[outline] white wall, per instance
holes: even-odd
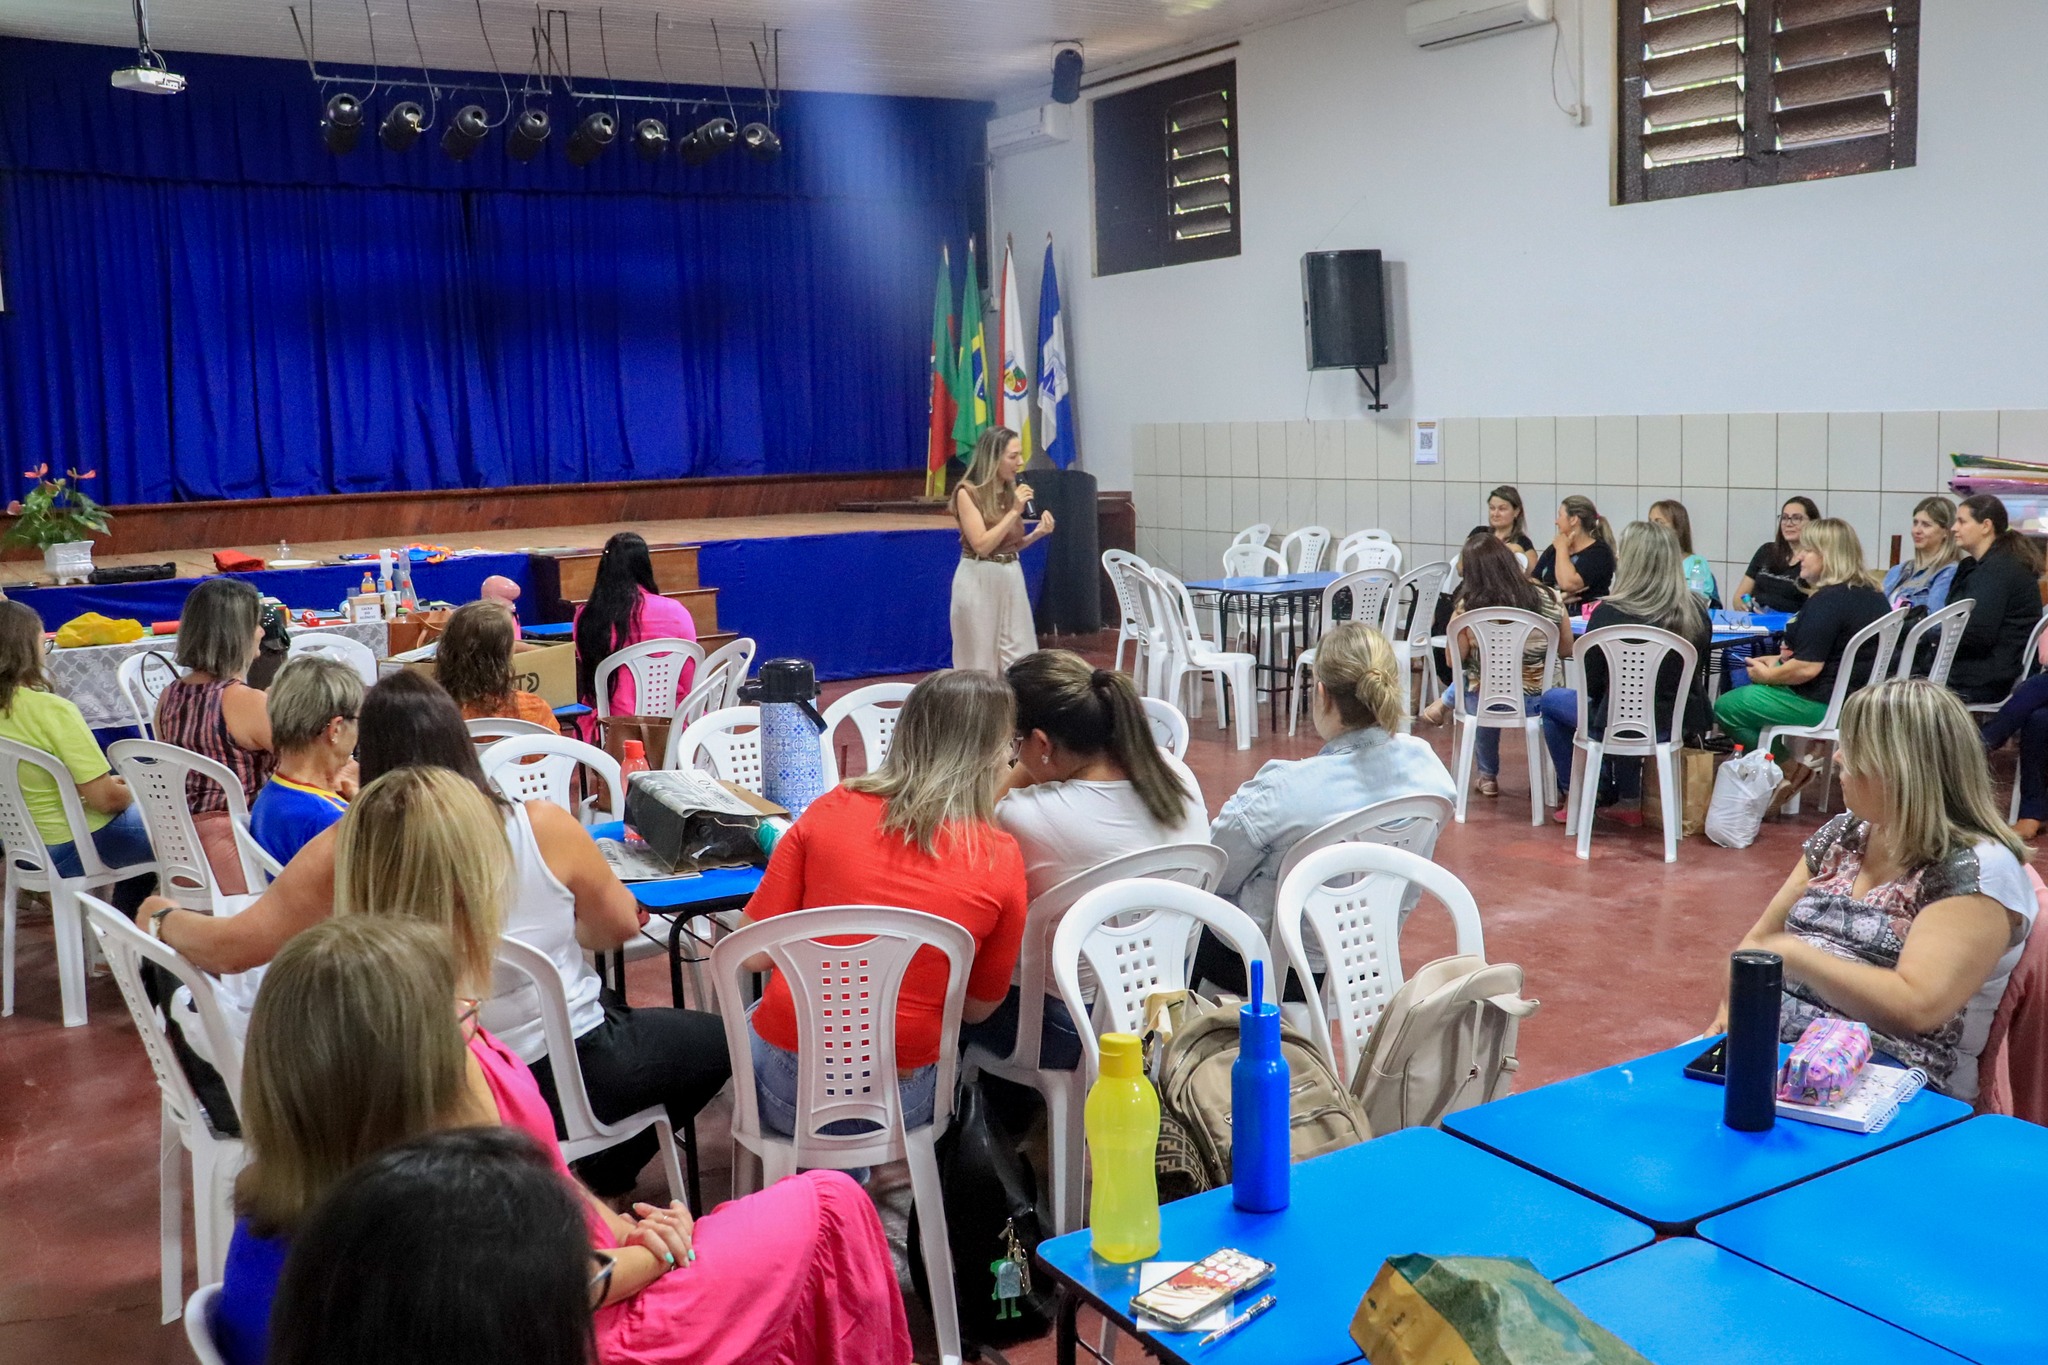
[[[2038,55],[2048,48],[2048,7],[2035,0],[1973,0],[1923,5],[1918,167],[1897,171],[1632,206],[1611,205],[1613,7],[1598,0],[1559,0],[1565,15],[1586,4],[1590,124],[1575,127],[1551,103],[1552,30],[1528,31],[1429,54],[1407,44],[1399,0],[1366,1],[1247,35],[1238,51],[1245,253],[1235,259],[1094,279],[1086,123],[1071,144],[1001,160],[993,173],[995,227],[1016,237],[1025,316],[1033,316],[1044,232],[1056,233],[1083,461],[1108,488],[1130,487],[1135,425],[1361,418],[1366,399],[1350,375],[1304,369],[1298,260],[1307,250],[1378,246],[1391,262],[1397,356],[1387,391],[1392,416],[1463,418],[1620,414],[2032,409],[2048,407],[2048,97]]]

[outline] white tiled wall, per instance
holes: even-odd
[[[1468,530],[1484,521],[1485,495],[1501,482],[1519,487],[1538,546],[1549,540],[1557,500],[1573,492],[1589,496],[1616,527],[1644,515],[1650,502],[1677,496],[1690,510],[1696,550],[1711,559],[1726,596],[1757,545],[1771,538],[1783,499],[1802,493],[1856,527],[1873,566],[1888,563],[1891,535],[1906,531],[1914,502],[1931,492],[1947,491],[1950,452],[2048,460],[2048,411],[1769,413],[1449,419],[1443,425],[1439,465],[1415,466],[1407,420],[1301,421],[1139,425],[1132,432],[1139,554],[1193,579],[1219,574],[1221,553],[1236,530],[1254,522],[1270,523],[1276,539],[1300,525],[1321,524],[1337,535],[1378,525],[1402,542],[1407,567],[1452,555]]]

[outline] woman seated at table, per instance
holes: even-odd
[[[1489,535],[1468,539],[1461,553],[1465,573],[1453,606],[1453,615],[1473,611],[1508,608],[1533,612],[1556,623],[1561,643],[1569,638],[1568,615],[1556,591],[1540,581],[1533,581],[1520,573],[1513,552]],[[1476,762],[1479,794],[1489,797],[1498,796],[1500,729],[1481,726],[1476,735]],[[1550,680],[1543,675],[1547,649],[1541,636],[1532,633],[1524,652],[1525,705],[1532,710]],[[1479,677],[1478,649],[1469,632],[1462,632],[1462,684],[1470,702],[1476,695]],[[1448,722],[1454,693],[1447,688],[1443,697],[1424,708],[1420,718],[1439,727]],[[1603,595],[1611,578],[1611,555],[1600,585]]]
[[[595,572],[589,598],[576,612],[574,620],[578,696],[584,704],[595,707],[595,670],[607,657],[634,644],[659,638],[697,639],[694,618],[683,604],[661,595],[655,579],[650,552],[644,539],[634,532],[618,532],[607,541]],[[608,708],[613,715],[635,715],[642,700],[637,696],[631,671],[623,668],[612,675]],[[688,693],[694,677],[695,662],[686,662],[680,672],[674,699],[645,699],[651,714],[668,714]]]
[[[1810,838],[1789,877],[1740,946],[1779,953],[1786,973],[1779,1036],[1790,1043],[1817,1017],[1843,1018],[1869,1024],[1874,1048],[1896,1062],[1925,1069],[1935,1090],[1969,1102],[1978,1095],[1978,1061],[1994,1014],[2039,905],[2022,865],[2028,850],[2003,822],[1970,716],[1952,692],[1921,679],[1880,683],[1851,696],[1843,708],[1839,751],[1845,810]],[[1726,1028],[1725,1000],[1715,1030]]]
[[[1893,606],[1919,610],[1922,614],[1939,610],[1947,604],[1962,551],[1957,546],[1952,533],[1957,513],[1956,503],[1938,494],[1921,500],[1913,510],[1910,527],[1911,554],[1892,567],[1883,580],[1883,590]]]
[[[250,807],[250,831],[257,843],[281,865],[290,862],[305,844],[339,820],[356,789],[357,773],[354,752],[365,690],[356,669],[340,660],[305,654],[283,665],[265,696],[278,764]]]
[[[76,784],[95,851],[106,866],[117,869],[155,860],[142,816],[127,781],[113,772],[77,705],[54,692],[44,668],[45,638],[42,620],[32,608],[18,602],[0,601],[0,737],[46,753],[60,761]],[[76,877],[84,872],[56,782],[40,769],[21,764],[16,769],[24,804],[62,877]],[[131,915],[156,882],[153,872],[115,884],[108,898]]]
[[[1028,908],[1024,864],[1016,839],[995,824],[996,798],[1016,748],[1015,703],[1007,681],[979,670],[944,670],[924,678],[904,701],[888,755],[878,770],[842,783],[809,806],[776,845],[744,918],[753,923],[796,910],[843,905],[906,906],[953,921],[972,933],[975,949],[962,1017],[969,1026],[989,1019],[1006,1000]],[[954,1044],[939,1033],[949,971],[944,957],[929,948],[918,953],[905,977],[898,1005],[895,1058],[905,1124],[916,1128],[932,1117],[940,1047]],[[761,1124],[771,1132],[790,1135],[796,1122],[798,1026],[790,988],[779,972],[771,975],[753,1015],[750,1033]],[[751,970],[766,971],[773,965],[765,954],[750,959]]]
[[[1746,662],[1750,683],[1723,693],[1714,704],[1719,726],[1743,747],[1754,750],[1762,730],[1769,726],[1811,726],[1824,719],[1851,638],[1892,609],[1878,586],[1878,577],[1864,567],[1862,547],[1854,529],[1840,519],[1826,518],[1802,527],[1797,561],[1801,582],[1812,593],[1787,627],[1778,658],[1752,658]],[[1780,753],[1777,759],[1786,776],[1773,801],[1782,805],[1820,771],[1817,757],[1798,762]],[[1871,650],[1866,649],[1858,659],[1849,687],[1862,687],[1869,679]]]
[[[1651,626],[1688,640],[1704,665],[1711,634],[1705,604],[1689,585],[1682,571],[1681,543],[1669,529],[1647,522],[1632,522],[1621,533],[1618,566],[1612,589],[1589,617],[1588,631],[1614,626]],[[1597,649],[1585,658],[1581,690],[1554,688],[1542,694],[1543,732],[1564,801],[1552,818],[1563,824],[1571,805],[1569,789],[1581,706],[1586,707],[1589,734],[1604,734],[1611,681],[1605,654]],[[1641,824],[1642,759],[1625,758],[1605,761],[1598,781],[1612,781],[1616,800],[1602,812],[1627,825]],[[1683,668],[1678,657],[1666,656],[1655,687],[1655,714],[1660,720],[1670,714]],[[1681,731],[1702,734],[1710,721],[1704,694],[1696,685],[1686,699]]]
[[[1555,590],[1572,610],[1605,596],[1616,568],[1612,529],[1589,498],[1573,494],[1561,501],[1555,521],[1556,536],[1538,557],[1531,575],[1538,583]]]
[[[244,802],[253,802],[275,765],[265,695],[245,682],[263,635],[260,594],[245,581],[227,577],[208,578],[188,594],[181,612],[175,652],[175,664],[190,671],[160,694],[155,721],[156,738],[224,764],[240,780]],[[186,780],[189,808],[220,892],[237,896],[247,891],[224,792],[211,782],[193,775]]]
[[[450,616],[435,654],[435,677],[459,706],[464,719],[511,718],[539,725],[551,733],[560,733],[553,711],[541,697],[516,687],[512,662],[518,640],[517,622],[509,605],[489,597],[458,607]]]
[[[1974,600],[1946,682],[1967,703],[2003,702],[2020,675],[2025,648],[2042,612],[2040,589],[2042,557],[2030,539],[2010,528],[2005,504],[1993,495],[1981,494],[1964,499],[1958,507],[1955,525],[1955,542],[1965,556],[1956,569],[1950,591],[1951,600]]]
[[[1795,613],[1802,609],[1810,587],[1800,576],[1799,551],[1805,529],[1822,518],[1816,504],[1808,497],[1796,496],[1783,503],[1774,539],[1757,548],[1736,588],[1735,606],[1740,609]]]
[[[1711,565],[1705,556],[1695,552],[1689,512],[1683,503],[1671,498],[1654,502],[1647,511],[1646,521],[1671,531],[1677,540],[1682,554],[1682,569],[1684,580],[1691,591],[1698,595],[1710,611],[1722,608],[1718,587]]]
[[[1316,645],[1311,717],[1324,746],[1313,758],[1269,761],[1228,799],[1210,828],[1210,841],[1225,851],[1229,860],[1217,893],[1235,902],[1268,935],[1272,932],[1279,867],[1299,840],[1330,821],[1367,806],[1394,799],[1423,795],[1455,797],[1451,775],[1426,740],[1398,733],[1406,702],[1406,681],[1390,645],[1378,631],[1360,622],[1344,622],[1326,633]],[[1236,955],[1205,935],[1194,976],[1240,994],[1245,988],[1242,965]],[[1471,565],[1484,562],[1483,574],[1506,574],[1532,592],[1535,587],[1513,572],[1513,551],[1504,543],[1484,533],[1467,542],[1468,587],[1472,586]]]
[[[359,1258],[342,1256],[347,1284],[306,1272],[337,1248],[295,1240],[330,1235],[322,1204],[361,1164],[431,1132],[503,1125],[535,1142],[578,1207],[586,1241],[579,1277],[588,1294],[582,1332],[594,1340],[597,1365],[674,1365],[712,1359],[815,1360],[825,1365],[905,1361],[911,1348],[881,1224],[865,1194],[837,1172],[806,1172],[693,1221],[682,1204],[635,1204],[633,1218],[618,1214],[576,1184],[562,1165],[547,1108],[525,1064],[475,1021],[479,985],[456,967],[446,934],[403,920],[351,917],[316,926],[285,948],[258,1001],[243,1072],[251,1160],[236,1183],[237,1223],[213,1323],[229,1365],[255,1365],[272,1344],[279,1360],[389,1360],[385,1355],[304,1354],[303,1292],[346,1294],[382,1276],[405,1275],[418,1293],[492,1293],[439,1261],[420,1262],[410,1242]],[[372,1338],[389,1327],[390,1300],[353,1326]],[[445,1305],[439,1322],[462,1318],[472,1306]],[[524,1246],[547,1235],[537,1228],[513,1240]],[[471,1248],[487,1264],[492,1251]]]

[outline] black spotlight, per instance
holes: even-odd
[[[758,161],[765,163],[775,161],[781,150],[781,143],[776,133],[764,123],[753,122],[748,124],[741,130],[740,139],[748,154]]]
[[[441,141],[441,149],[451,160],[459,162],[466,160],[484,141],[489,131],[488,118],[482,106],[470,105],[462,108],[453,115]]]
[[[322,140],[331,154],[340,155],[353,151],[359,139],[363,122],[363,108],[357,96],[343,92],[332,96],[325,105],[321,126]]]
[[[1078,45],[1060,46],[1054,53],[1051,97],[1054,102],[1065,104],[1077,103],[1080,95],[1080,86],[1084,63],[1082,51]]]
[[[682,137],[677,144],[679,157],[689,166],[701,166],[710,161],[714,153],[703,137],[701,129],[693,129]]]
[[[426,117],[421,106],[411,101],[402,101],[391,108],[380,126],[378,137],[384,147],[393,152],[402,152],[408,149],[417,138]]]
[[[649,117],[636,122],[632,140],[636,151],[643,160],[658,161],[669,151],[670,139],[665,125],[660,119]]]
[[[596,159],[613,141],[616,133],[616,122],[609,113],[595,112],[585,117],[577,126],[567,146],[567,159],[571,164],[579,167],[586,166]]]
[[[543,109],[527,108],[521,110],[513,122],[505,143],[508,155],[520,162],[530,162],[545,144],[551,134],[551,125],[548,114]]]

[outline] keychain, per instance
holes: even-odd
[[[1018,1301],[1030,1291],[1030,1273],[1027,1253],[1015,1236],[1014,1220],[1006,1221],[1003,1235],[1007,1250],[1003,1257],[990,1263],[995,1285],[991,1297],[999,1302],[998,1321],[1022,1317]]]

